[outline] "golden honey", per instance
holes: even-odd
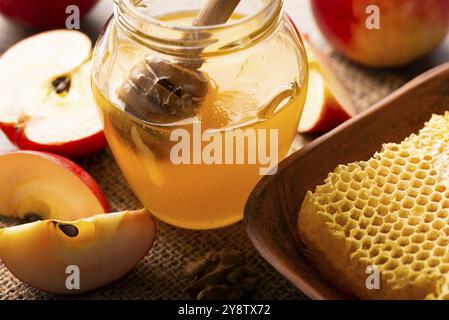
[[[290,26],[281,25],[266,39],[261,39],[247,47],[206,59],[201,69],[211,80],[206,98],[197,109],[194,117],[171,123],[156,123],[148,119],[139,119],[124,111],[126,106],[116,97],[116,88],[129,69],[142,55],[148,51],[125,42],[118,42],[115,54],[121,62],[115,62],[113,71],[107,73],[107,85],[103,85],[94,75],[93,90],[100,111],[103,116],[106,136],[115,158],[131,187],[144,206],[161,220],[176,226],[192,229],[208,229],[226,226],[241,220],[246,199],[261,176],[262,163],[247,161],[252,158],[259,158],[261,153],[275,152],[278,160],[283,159],[287,154],[293,141],[305,101],[307,68],[303,49],[299,39]],[[190,163],[175,164],[173,160],[172,150],[179,141],[171,141],[171,134],[178,129],[183,129],[190,134]],[[200,140],[195,133],[195,123],[200,125],[202,133],[213,131],[220,142],[214,150],[212,157],[223,160],[210,163],[200,156],[194,159],[199,149],[202,156],[211,141]],[[190,25],[195,15],[194,11],[160,17],[160,20],[175,25]],[[237,149],[237,137],[228,134],[238,129],[245,135],[257,135],[256,144],[251,144],[249,138],[245,141],[245,149]],[[229,152],[233,153],[231,157],[233,161],[225,162]],[[243,16],[235,15],[232,20],[239,21]],[[237,161],[238,157],[245,160],[242,164]],[[264,141],[267,145],[258,144]],[[233,143],[229,144],[230,136]]]

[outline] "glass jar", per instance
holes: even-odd
[[[285,158],[294,139],[306,97],[308,72],[306,55],[300,36],[284,12],[282,0],[243,0],[227,24],[212,26],[192,27],[192,21],[206,0],[115,0],[114,13],[97,42],[93,58],[93,92],[103,118],[105,133],[115,158],[135,194],[150,212],[163,221],[176,226],[192,229],[209,229],[227,226],[242,219],[245,202],[251,191],[263,174],[274,174],[277,162]],[[153,94],[149,97],[143,83],[149,82],[145,72],[152,72],[150,60],[169,68],[157,73],[155,83],[169,92],[168,96]],[[208,85],[201,93],[186,101],[180,87],[185,88],[199,79]],[[181,108],[172,112],[167,98],[181,98]],[[136,74],[137,66],[145,61],[147,71]],[[152,101],[143,107],[136,102],[136,96],[144,102]],[[177,76],[185,73],[190,75],[185,79]],[[177,79],[165,77],[164,71]]]

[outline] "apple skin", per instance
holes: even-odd
[[[370,67],[383,68],[390,68],[403,66],[429,53],[443,41],[449,30],[449,0],[349,0],[311,0],[312,8],[316,21],[323,34],[336,50],[357,63]],[[366,28],[365,23],[369,15],[365,10],[370,5],[377,5],[380,10],[381,25],[379,30],[370,30]]]
[[[81,17],[85,15],[99,0],[15,0],[0,0],[0,13],[14,21],[18,22],[24,25],[34,27],[41,29],[52,29],[65,27],[65,22],[68,16],[66,12],[66,8],[71,5],[75,5],[79,7]]]
[[[108,144],[103,131],[98,132],[88,137],[84,137],[80,140],[70,141],[58,144],[49,145],[45,144],[41,144],[30,140],[25,134],[25,130],[13,123],[0,123],[0,128],[5,134],[11,142],[19,148],[25,150],[33,150],[58,154],[62,156],[74,159],[97,153],[105,148]]]

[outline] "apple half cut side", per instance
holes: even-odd
[[[299,126],[298,131],[302,133],[309,132],[316,133],[329,131],[354,116],[356,112],[351,99],[346,90],[325,57],[310,41],[307,37],[303,37],[309,61],[309,85],[307,98]]]
[[[0,155],[0,185],[3,189],[0,193],[0,215],[20,219],[45,219],[74,220],[102,213],[109,212],[109,205],[103,193],[98,185],[88,173],[72,161],[57,155],[34,151],[13,151]]]
[[[9,49],[0,58],[0,113],[0,127],[12,142],[22,149],[46,151],[73,158],[84,156],[99,151],[107,145],[103,130],[103,125],[91,91],[90,75],[92,43],[86,35],[78,31],[68,30],[56,30],[38,34],[21,41]]]
[[[39,221],[9,228],[0,230],[0,256],[4,264],[13,275],[26,284],[44,291],[60,294],[76,294],[92,290],[113,282],[126,274],[144,258],[153,245],[156,235],[156,226],[150,214],[145,210],[102,214],[72,222],[65,222],[54,220]],[[71,280],[70,274],[74,276]]]

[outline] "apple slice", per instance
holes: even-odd
[[[0,155],[0,215],[16,218],[23,219],[30,215],[42,219],[74,220],[100,213],[109,212],[109,205],[99,186],[81,167],[69,160],[57,155],[34,151],[15,151]]]
[[[8,270],[21,281],[33,287],[46,291],[59,294],[74,294],[92,290],[113,282],[127,273],[146,255],[151,248],[155,239],[156,231],[156,226],[150,214],[145,210],[139,211],[129,211],[99,215],[72,222],[64,222],[53,220],[40,221],[4,229],[0,233],[0,256]],[[72,273],[73,279],[69,278]]]
[[[307,99],[299,126],[299,132],[325,132],[334,128],[352,117],[356,114],[355,109],[349,95],[323,54],[305,37],[304,40],[309,60],[309,86]]]
[[[91,53],[92,45],[90,39],[84,34],[78,31],[62,30],[57,30],[37,34],[18,43],[9,49],[0,59],[0,126],[11,141],[22,149],[47,151],[70,157],[79,157],[99,151],[106,145],[102,122],[95,105],[91,90],[90,79]]]

